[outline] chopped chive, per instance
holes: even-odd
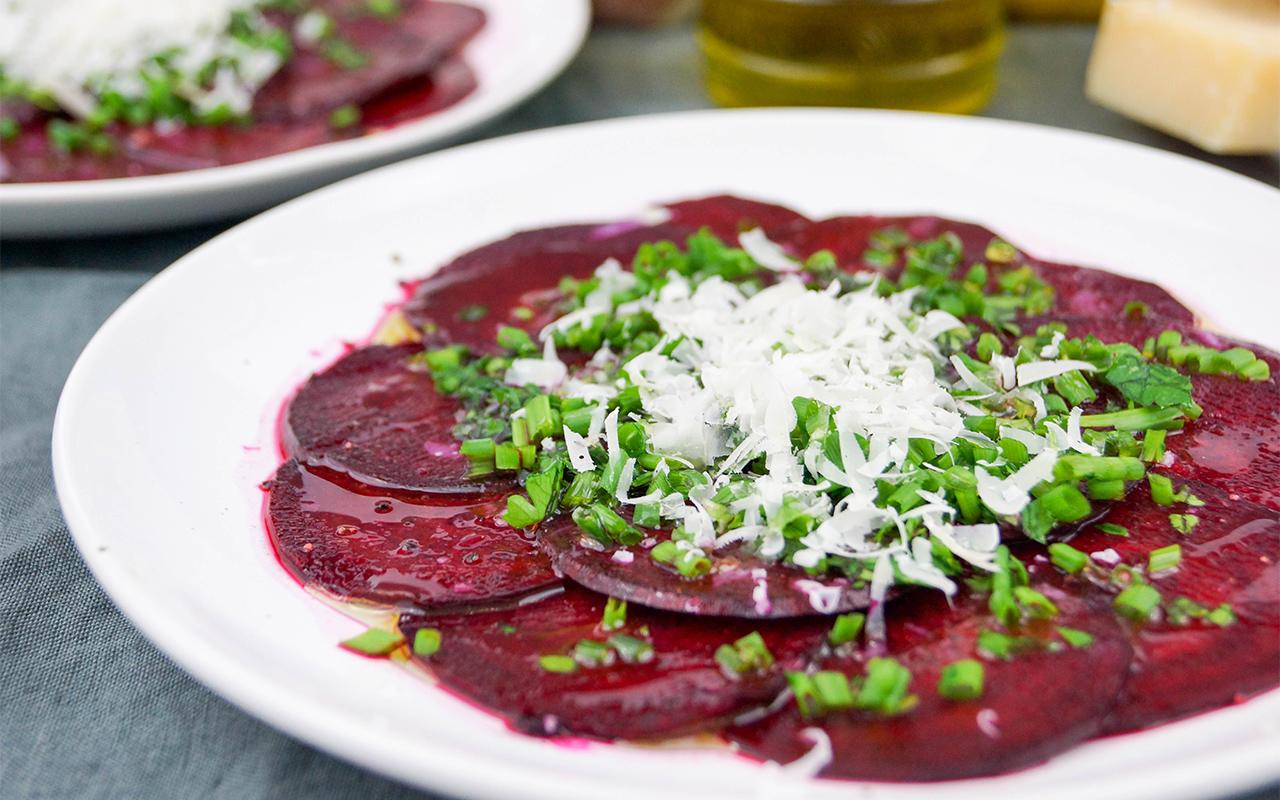
[[[1064,543],[1049,544],[1048,550],[1052,563],[1068,573],[1078,573],[1090,562],[1089,556],[1073,547]]]
[[[812,677],[812,683],[819,703],[824,711],[841,710],[854,707],[855,700],[850,687],[848,679],[841,671],[818,671]]]
[[[563,674],[570,674],[577,671],[578,665],[574,658],[566,655],[545,655],[538,658],[539,664],[544,671],[552,673]]]
[[[624,663],[631,664],[643,664],[652,661],[656,654],[653,645],[638,638],[616,632],[607,639],[607,644],[614,648]]]
[[[675,542],[669,541],[663,541],[654,546],[650,552],[651,558],[658,563],[671,564],[680,553],[679,549]]]
[[[582,639],[576,643],[572,656],[573,661],[584,667],[610,666],[615,658],[615,652],[605,643],[588,639]]]
[[[946,699],[956,701],[971,700],[982,696],[984,689],[984,666],[976,659],[965,659],[943,666],[937,688],[938,695]]]
[[[1087,483],[1087,490],[1090,499],[1099,500],[1115,500],[1122,499],[1125,494],[1125,482],[1120,480],[1102,480],[1090,479]]]
[[[1128,457],[1118,457],[1073,455],[1060,457],[1055,464],[1054,471],[1055,481],[1072,481],[1086,479],[1133,481],[1141,479],[1145,471],[1145,467],[1140,459]]]
[[[484,439],[470,439],[465,441],[460,444],[460,450],[461,454],[474,460],[492,460],[494,456],[495,444],[493,438],[486,438]]]
[[[836,618],[829,635],[829,641],[834,647],[855,640],[861,632],[865,622],[865,614],[854,612],[840,615]]]
[[[1055,629],[1072,648],[1083,649],[1089,647],[1093,642],[1095,637],[1087,632],[1061,626]]]
[[[1115,608],[1120,614],[1138,622],[1146,622],[1159,605],[1161,600],[1159,592],[1153,587],[1147,584],[1138,583],[1129,586],[1116,596],[1113,602]]]
[[[359,106],[348,104],[335,109],[330,113],[329,120],[329,126],[334,130],[343,130],[355,126],[361,121],[362,113]]]
[[[1238,620],[1231,606],[1224,602],[1207,615],[1208,621],[1221,627],[1225,627],[1233,624]]]
[[[499,346],[515,352],[518,355],[534,355],[538,353],[539,349],[527,332],[522,329],[511,326],[503,325],[498,328],[495,341]]]
[[[679,551],[671,563],[675,566],[678,572],[684,577],[699,577],[707,574],[711,571],[712,564],[710,560],[693,550]]]
[[[1196,526],[1199,522],[1199,518],[1195,515],[1191,514],[1171,514],[1169,517],[1170,523],[1177,532],[1184,534],[1189,534]]]
[[[1143,407],[1093,415],[1082,415],[1080,425],[1084,428],[1100,428],[1111,427],[1118,431],[1132,431],[1174,427],[1185,414],[1180,406],[1164,408],[1151,408]]]
[[[1045,595],[1040,592],[1025,586],[1018,586],[1013,588],[1013,594],[1019,605],[1026,609],[1031,617],[1039,619],[1051,618],[1059,613],[1058,608]]]
[[[495,465],[498,470],[507,470],[512,471],[520,469],[521,463],[521,457],[518,448],[513,445],[505,444],[496,444],[494,452],[494,459]]]
[[[1142,461],[1149,463],[1159,463],[1163,461],[1165,449],[1166,430],[1155,429],[1144,432],[1142,447]]]
[[[1150,551],[1149,555],[1148,574],[1175,568],[1180,563],[1182,552],[1180,544],[1176,543]]]
[[[995,263],[1004,264],[1013,262],[1017,256],[1017,251],[1015,247],[1006,241],[999,239],[993,239],[988,245],[984,254],[985,259]]]
[[[1149,473],[1148,478],[1152,500],[1157,504],[1164,506],[1172,505],[1175,501],[1174,492],[1171,481],[1168,477],[1154,473]]]
[[[614,597],[609,597],[606,602],[600,627],[605,631],[614,631],[620,629],[626,624],[627,612],[627,602]]]
[[[718,647],[714,654],[714,659],[720,666],[725,675],[741,675],[748,671],[749,667],[735,648],[727,643]]]
[[[511,419],[512,444],[517,447],[522,447],[531,444],[527,419],[522,416]]]
[[[1258,359],[1244,367],[1240,370],[1239,375],[1241,378],[1252,381],[1265,381],[1270,379],[1270,367],[1267,361]]]
[[[1129,536],[1129,532],[1127,528],[1116,524],[1103,522],[1095,524],[1095,527],[1104,534],[1123,537]]]
[[[979,632],[976,644],[977,651],[994,659],[1009,660],[1012,655],[1012,637],[993,631],[983,630]]]
[[[818,716],[822,713],[822,709],[815,685],[811,677],[803,672],[793,671],[787,671],[786,676],[800,712],[805,718],[812,718]]]
[[[866,663],[867,675],[855,700],[856,707],[886,714],[895,714],[908,709],[914,705],[915,698],[907,696],[907,692],[912,676],[910,671],[891,658],[872,658]]]
[[[1069,484],[1061,484],[1048,491],[1038,499],[1046,511],[1058,521],[1067,523],[1077,521],[1086,517],[1091,511],[1090,503],[1078,489]]]
[[[412,650],[415,655],[422,657],[430,657],[439,651],[442,643],[442,636],[439,630],[431,628],[422,628],[415,633]]]
[[[370,628],[361,634],[341,642],[339,646],[344,649],[364,655],[376,657],[385,657],[405,643],[405,638],[398,633],[374,628]]]
[[[539,442],[557,432],[556,420],[551,408],[549,395],[541,394],[526,402],[525,409],[530,441]]]
[[[459,310],[456,315],[457,319],[461,321],[477,321],[486,317],[488,313],[488,309],[485,305],[473,304],[465,307]]]

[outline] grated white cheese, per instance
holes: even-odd
[[[255,0],[8,0],[0,5],[0,60],[7,78],[18,80],[48,92],[67,111],[79,117],[87,116],[97,107],[96,93],[107,86],[129,99],[142,98],[148,89],[142,75],[152,68],[148,63],[159,53],[170,53],[170,62],[181,75],[194,76],[204,67],[214,61],[229,65],[217,70],[211,86],[199,86],[193,78],[178,89],[200,111],[209,111],[224,103],[235,113],[247,113],[254,93],[281,66],[280,57],[273,52],[253,49],[227,35],[231,13],[253,9]]]

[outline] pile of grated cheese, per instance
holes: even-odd
[[[282,64],[278,53],[250,47],[228,35],[229,22],[234,11],[254,12],[255,0],[8,0],[0,5],[0,60],[5,77],[49,93],[65,111],[84,119],[97,108],[96,96],[109,89],[131,100],[144,97],[148,87],[144,78],[158,54],[169,54],[171,66],[181,75],[194,76],[211,63],[218,63],[211,85],[201,85],[192,77],[178,88],[200,113],[225,105],[236,114],[248,113],[254,94]]]
[[[786,542],[775,517],[788,503],[821,522],[799,541],[804,547],[791,558],[799,567],[813,567],[828,555],[874,562],[871,597],[881,601],[897,575],[954,594],[957,585],[933,563],[932,539],[975,567],[995,573],[1000,534],[996,524],[956,525],[957,512],[942,495],[920,490],[924,503],[904,512],[877,505],[878,481],[906,483],[919,468],[906,465],[910,439],[926,439],[945,452],[958,437],[989,447],[994,441],[963,426],[966,415],[985,415],[1018,399],[1036,405],[1038,422],[1047,415],[1035,384],[1072,370],[1093,370],[1092,364],[1059,358],[1051,346],[1037,360],[1015,367],[1013,359],[995,354],[991,363],[998,385],[987,384],[939,348],[938,337],[965,325],[946,311],[913,312],[911,290],[881,297],[872,285],[842,295],[838,282],[820,290],[808,289],[794,273],[800,267],[757,230],[743,234],[739,243],[758,263],[781,274],[777,282],[756,292],[714,276],[695,286],[677,273],[649,296],[615,306],[611,297],[636,285],[636,278],[611,259],[594,273],[600,284],[578,308],[540,333],[547,346],[541,359],[517,359],[505,381],[517,385],[534,382],[565,397],[580,397],[599,404],[587,437],[563,430],[571,465],[579,472],[595,469],[587,446],[604,445],[611,462],[628,458],[617,442],[618,410],[605,415],[606,402],[628,383],[639,389],[644,414],[638,415],[655,453],[703,472],[709,482],[685,496],[629,496],[635,458],[623,467],[616,500],[623,503],[661,502],[663,517],[679,522],[693,536],[678,545],[704,554],[737,542],[751,542],[763,557],[778,557]],[[617,378],[613,382],[568,376],[553,350],[552,333],[588,325],[600,314],[622,315],[650,312],[664,333],[660,344],[620,365],[606,343],[589,365]],[[1003,426],[1000,435],[1018,438],[1036,457],[1008,477],[999,478],[978,466],[978,496],[997,514],[1016,515],[1029,503],[1031,487],[1051,477],[1059,454],[1069,451],[1097,454],[1081,437],[1077,408],[1066,429],[1047,420],[1047,436]],[[832,409],[842,464],[833,463],[816,441],[803,450],[793,447],[797,398],[813,399]],[[743,514],[743,525],[719,532],[706,507],[713,495],[763,455],[766,467],[727,510]],[[901,536],[886,543],[874,535],[890,523]],[[910,537],[906,525],[917,518],[929,535]],[[814,608],[824,605],[826,587],[814,583]],[[836,503],[828,493],[838,486],[849,491]],[[993,472],[1005,462],[999,457],[986,465]],[[959,378],[947,379],[948,363]],[[857,437],[868,443],[865,455]]]

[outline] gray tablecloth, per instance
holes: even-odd
[[[0,253],[0,798],[392,798],[431,797],[339,761],[281,734],[226,703],[177,669],[130,625],[91,578],[74,549],[54,495],[50,470],[50,433],[58,395],[72,364],[99,324],[139,286],[173,260],[232,224],[228,222],[144,235],[3,243]],[[709,107],[700,85],[696,54],[687,28],[657,31],[597,30],[568,72],[519,110],[473,135],[479,138],[580,121],[655,112]],[[1102,133],[1192,155],[1275,185],[1280,174],[1274,157],[1210,158],[1193,148],[1086,103],[1080,89],[1092,34],[1090,26],[1020,26],[1013,29],[998,91],[986,115]],[[1280,787],[1271,786],[1249,795],[1250,800],[1280,797]]]

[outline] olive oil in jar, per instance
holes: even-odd
[[[1002,0],[704,0],[697,38],[704,58],[708,90],[713,100],[722,106],[853,106],[970,113],[982,108],[994,88],[996,63],[1005,42]]]

